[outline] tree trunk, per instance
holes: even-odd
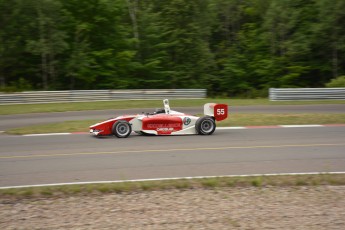
[[[338,76],[338,48],[337,41],[338,37],[337,28],[337,24],[335,23],[332,33],[332,67],[332,72],[333,78],[339,77]]]
[[[127,0],[127,4],[129,12],[129,13],[132,23],[134,38],[136,38],[137,42],[136,44],[136,48],[139,49],[140,45],[139,42],[140,36],[139,32],[137,19],[138,5],[138,0]]]
[[[56,84],[56,78],[55,61],[55,57],[54,53],[51,53],[49,56],[49,70],[48,70],[51,81],[51,85],[52,84],[54,88]]]
[[[75,79],[74,75],[70,75],[70,90],[74,90],[75,84]]]
[[[43,51],[41,54],[41,65],[42,77],[43,89],[46,90],[48,89],[48,80],[47,63],[47,56]]]
[[[333,47],[332,58],[332,68],[333,78],[339,77],[338,76],[338,54],[337,47],[336,43],[334,49]]]
[[[3,60],[4,55],[5,57],[4,53],[5,55],[5,47],[2,45],[5,44],[1,36],[0,38],[0,45],[1,43],[0,48],[0,87],[2,88],[6,87],[6,83],[5,79],[4,70],[3,64],[5,64],[5,62]]]
[[[41,69],[42,81],[43,89],[46,90],[48,89],[48,59],[45,44],[46,46],[45,32],[44,23],[45,25],[43,13],[42,12],[41,7],[38,2],[37,8],[39,27],[39,34],[41,49]]]
[[[6,83],[5,78],[2,71],[0,73],[0,86],[1,88],[5,88],[6,87]]]

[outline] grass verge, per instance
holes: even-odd
[[[103,193],[127,193],[162,190],[177,189],[181,190],[192,189],[200,189],[204,188],[209,189],[214,189],[228,187],[256,187],[279,186],[320,186],[324,185],[341,186],[345,186],[345,174],[318,174],[314,175],[274,176],[233,177],[222,177],[198,179],[189,179],[167,180],[157,181],[135,182],[126,182],[99,184],[72,185],[41,187],[6,189],[0,189],[0,199],[14,199],[67,196],[76,195],[105,194]]]
[[[272,125],[292,125],[299,124],[297,125],[310,124],[340,124],[345,123],[345,114],[230,114],[229,118],[225,120],[218,123],[218,127],[237,126],[249,126]],[[43,125],[38,125],[18,128],[7,130],[6,133],[11,134],[23,135],[24,134],[47,133],[74,132],[87,132],[89,126],[100,121],[98,120],[85,120],[81,121],[68,121],[59,123],[55,123]]]
[[[88,102],[59,103],[33,104],[7,105],[0,105],[0,115],[24,114],[31,113],[61,112],[72,111],[96,110],[119,109],[142,108],[149,108],[162,107],[162,100],[127,100],[123,101],[110,101]],[[312,101],[277,101],[273,102],[266,99],[216,99],[208,98],[206,99],[174,99],[170,100],[170,103],[173,108],[178,107],[200,107],[209,102],[229,104],[233,106],[252,105],[296,105],[319,104],[345,104],[345,100],[334,100]]]
[[[318,124],[341,124],[345,123],[345,114],[319,114],[307,113],[305,114],[230,114],[228,119],[225,120],[218,123],[218,126],[224,126],[222,127],[231,126],[245,126],[278,125],[295,125]]]

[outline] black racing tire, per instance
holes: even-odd
[[[216,124],[214,118],[209,116],[205,116],[200,118],[196,121],[195,128],[196,130],[199,135],[212,135],[216,128]]]
[[[119,120],[113,124],[112,128],[112,132],[116,137],[121,138],[126,138],[131,134],[132,130],[131,124],[128,122],[124,120]]]

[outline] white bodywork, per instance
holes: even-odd
[[[97,136],[100,135],[113,135],[113,125],[121,120],[129,123],[132,131],[138,133],[144,134],[165,135],[185,135],[200,134],[200,122],[196,130],[196,126],[197,121],[202,118],[196,116],[185,114],[177,111],[171,110],[169,104],[169,99],[163,100],[164,109],[158,110],[154,113],[150,114],[145,114],[129,115],[121,116],[104,121],[91,126],[90,127],[90,133]],[[204,105],[204,114],[213,118],[214,127],[215,127],[214,118],[214,111],[217,110],[218,115],[218,110],[221,112],[225,110],[221,109],[218,109],[219,104],[212,103],[208,103]],[[212,134],[215,129],[210,133]]]

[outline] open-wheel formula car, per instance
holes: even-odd
[[[149,113],[133,115],[125,115],[110,119],[90,126],[90,133],[96,136],[105,136],[114,135],[120,138],[127,138],[133,131],[139,134],[146,135],[188,135],[193,134],[210,135],[216,130],[216,121],[220,121],[226,119],[228,115],[228,106],[225,104],[208,103],[204,105],[204,116],[200,117],[186,114],[172,110],[170,108],[168,99],[163,100],[164,108],[162,109],[158,109],[153,113]]]

